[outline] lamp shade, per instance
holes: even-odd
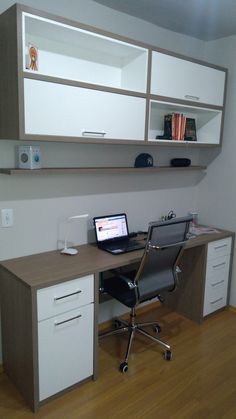
[[[76,255],[78,252],[78,250],[74,248],[68,247],[67,246],[68,237],[69,229],[69,223],[77,220],[83,218],[87,218],[89,214],[79,214],[81,215],[76,215],[68,217],[66,221],[66,225],[65,236],[64,248],[62,249],[61,254],[72,255]]]

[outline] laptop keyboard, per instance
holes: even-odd
[[[121,251],[125,251],[139,249],[146,246],[139,241],[131,240],[133,241],[128,241],[124,242],[124,241],[118,243],[110,244],[110,245],[106,247],[111,250],[116,250],[116,248],[119,252]]]

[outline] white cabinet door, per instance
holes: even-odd
[[[151,86],[151,93],[154,94],[167,97],[171,97],[186,100],[195,101],[212,105],[223,106],[225,76],[225,72],[223,71],[206,66],[157,52],[152,52],[152,59]]]
[[[25,79],[24,83],[25,105],[25,133],[30,134],[79,137],[85,136],[98,138],[140,140],[144,140],[145,116],[145,112],[146,102],[144,98],[130,96],[60,84],[29,79]]]
[[[86,378],[93,375],[93,304],[79,308],[38,323],[38,354],[39,376],[39,400],[41,401]]]

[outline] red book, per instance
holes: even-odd
[[[181,125],[180,136],[180,140],[183,141],[184,139],[185,130],[186,122],[186,116],[182,114],[181,115]]]
[[[175,115],[176,114],[172,113],[172,140],[175,140]]]

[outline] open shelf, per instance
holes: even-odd
[[[220,130],[222,114],[222,111],[218,109],[213,109],[181,104],[154,100],[151,100],[150,105],[149,141],[149,142],[156,143],[162,142],[168,145],[180,145],[181,143],[194,145],[219,145],[220,141]],[[181,113],[190,118],[194,118],[196,122],[196,128],[197,140],[196,142],[184,141],[178,141],[160,140],[156,139],[156,135],[163,135],[164,125],[164,115],[172,113]]]
[[[36,169],[28,169],[6,168],[0,168],[0,174],[13,175],[17,175],[24,174],[28,175],[35,174],[61,174],[65,173],[70,174],[105,174],[128,173],[134,174],[139,173],[160,173],[166,171],[181,171],[185,170],[190,171],[204,171],[208,167],[201,165],[197,166],[179,167],[166,166],[142,168],[126,167],[63,167],[59,168],[55,167]]]
[[[147,62],[148,50],[141,47],[124,42],[73,26],[27,13],[23,13],[23,70],[30,73],[62,78],[72,80],[118,88],[146,93],[147,68]],[[38,51],[38,70],[34,71],[27,69],[29,60],[28,53],[29,45],[35,46]]]

